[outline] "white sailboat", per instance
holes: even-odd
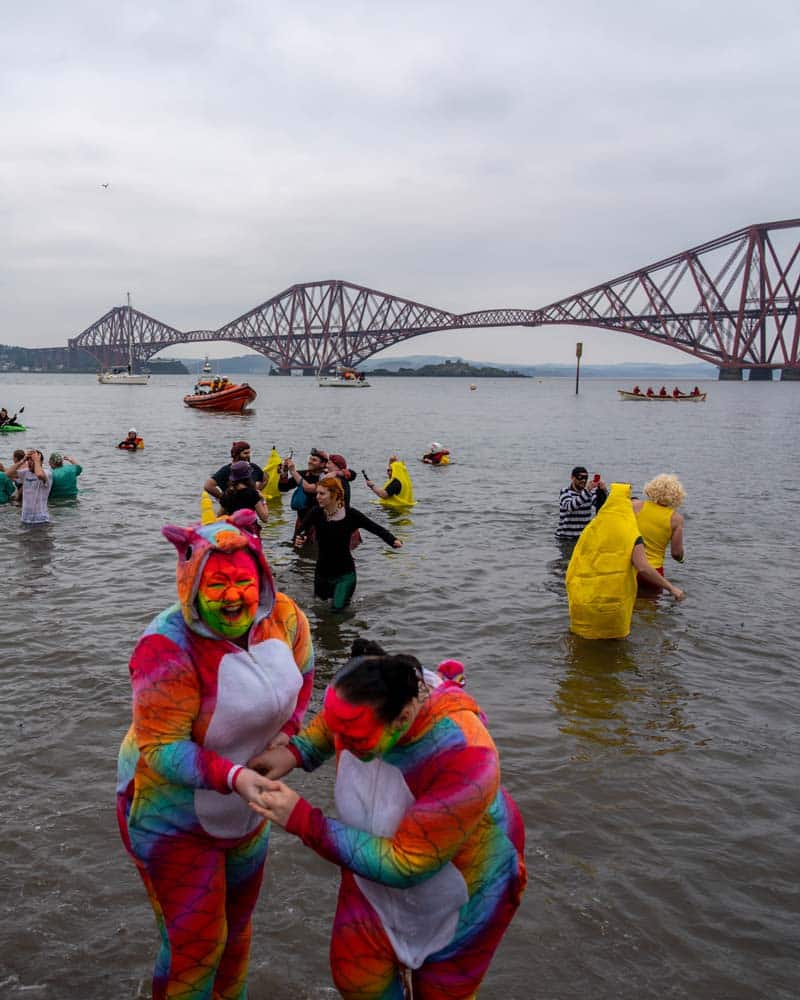
[[[150,374],[135,374],[133,370],[132,318],[130,299],[130,293],[127,293],[128,325],[128,366],[116,366],[107,371],[100,372],[97,377],[100,384],[113,385],[149,385]]]

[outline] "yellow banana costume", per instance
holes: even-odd
[[[390,474],[383,487],[385,490],[393,479],[397,479],[401,485],[401,489],[398,494],[385,498],[380,498],[379,503],[385,506],[399,508],[415,506],[412,483],[405,463],[399,460],[394,460],[389,464]]]
[[[270,500],[275,499],[281,496],[278,486],[279,472],[282,461],[281,457],[273,445],[266,464],[263,468],[265,479],[264,485],[260,491],[265,500]]]
[[[636,572],[631,562],[633,548],[640,534],[631,503],[631,488],[629,484],[611,483],[608,497],[594,518],[582,532],[574,549],[566,574],[566,586],[569,603],[571,631],[584,638],[624,638],[629,634],[633,609],[637,591]]]

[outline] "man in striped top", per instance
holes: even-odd
[[[561,489],[559,497],[559,521],[556,533],[557,539],[571,544],[571,548],[596,511],[601,507],[607,496],[606,486],[598,473],[594,475],[592,482],[588,485],[588,473],[585,467],[577,466],[572,470],[570,485]]]

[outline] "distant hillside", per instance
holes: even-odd
[[[475,361],[458,357],[431,355],[413,355],[396,358],[373,357],[362,363],[358,368],[368,373],[393,374],[414,375],[430,375],[464,377],[507,377],[511,375],[543,378],[554,377],[575,377],[575,366],[551,364],[530,365]],[[582,364],[581,377],[617,378],[624,384],[637,379],[665,380],[674,379],[716,379],[718,373],[715,366],[699,362],[668,364],[652,364],[639,362],[607,365]],[[273,363],[264,356],[249,354],[241,356],[211,360],[215,371],[226,375],[268,375]],[[200,373],[204,358],[179,358],[191,373]]]
[[[531,377],[575,377],[575,365],[544,364],[538,365],[491,363],[470,361],[459,357],[431,356],[414,355],[400,358],[370,358],[359,367],[370,374],[377,368],[396,373],[401,369],[418,369],[424,366],[458,363],[479,368],[488,367]],[[716,379],[718,374],[716,366],[701,362],[678,363],[665,365],[639,362],[602,365],[581,365],[581,377],[617,378],[623,380],[651,378]]]
[[[379,367],[369,368],[370,376],[450,377],[489,378],[527,378],[532,377],[518,371],[460,361],[447,360],[442,363],[434,363],[424,364],[417,367],[402,367],[391,370]]]

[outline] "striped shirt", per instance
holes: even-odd
[[[607,495],[605,491],[599,488],[592,492],[587,489],[576,490],[569,486],[561,489],[559,496],[559,522],[556,531],[556,538],[577,538],[592,518],[593,511],[601,506]]]

